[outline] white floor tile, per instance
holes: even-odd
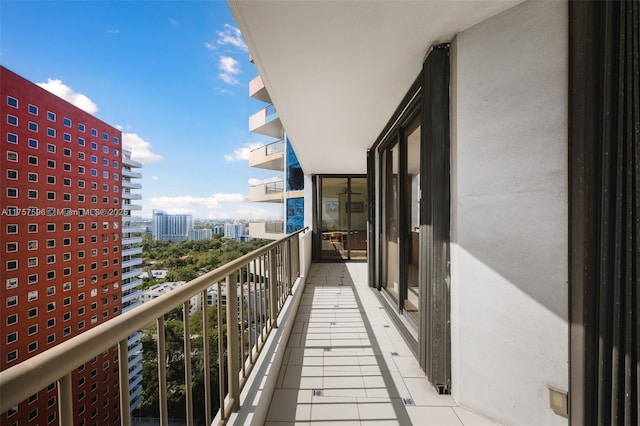
[[[462,407],[454,407],[453,409],[456,414],[464,425],[465,426],[489,426],[496,425],[498,424],[489,419],[485,417],[468,410]]]
[[[413,425],[430,426],[464,426],[455,413],[452,408],[446,407],[422,407],[408,406],[406,408]]]
[[[437,394],[421,370],[416,360],[371,289],[367,285],[367,264],[313,264],[289,341],[266,422],[267,426],[323,425],[338,426],[360,425],[375,426],[398,425],[410,418],[415,425],[460,426],[482,426],[495,425],[490,420],[458,406],[450,396]],[[403,406],[401,398],[412,398],[415,406]],[[396,412],[399,407],[407,412]]]

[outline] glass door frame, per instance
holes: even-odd
[[[409,200],[407,176],[407,137],[410,131],[420,125],[421,108],[419,104],[413,104],[409,113],[405,115],[397,127],[377,149],[378,155],[380,175],[378,197],[382,202],[378,203],[381,235],[380,240],[381,250],[377,257],[380,263],[379,274],[376,286],[378,290],[387,292],[386,285],[389,252],[385,243],[387,239],[387,219],[385,207],[389,207],[386,198],[387,184],[386,179],[389,167],[386,163],[387,155],[394,147],[398,147],[398,180],[396,184],[398,189],[397,207],[398,211],[397,224],[398,262],[398,270],[399,289],[397,297],[391,297],[396,303],[397,312],[402,315],[406,315],[405,303],[408,293],[408,267],[406,261],[409,253],[410,235],[407,231],[410,223],[410,210],[405,208]],[[419,326],[417,321],[412,319],[410,323],[414,325],[417,331]],[[423,266],[421,261],[419,267]]]
[[[441,393],[449,393],[451,389],[451,361],[450,234],[451,201],[450,166],[450,45],[445,43],[432,47],[424,61],[422,70],[370,150],[375,152],[375,161],[369,161],[369,174],[376,177],[375,216],[371,218],[378,235],[376,247],[369,255],[375,275],[370,285],[379,290],[389,310],[400,315],[389,315],[396,324],[434,387]],[[400,158],[405,164],[399,168],[399,206],[406,206],[408,196],[406,179],[406,148],[402,148],[403,133],[418,116],[421,124],[420,149],[419,275],[419,322],[413,332],[401,318],[406,318],[402,296],[395,301],[390,297],[386,297],[387,253],[385,230],[385,173],[384,152],[399,141],[402,150]],[[408,237],[404,235],[404,242],[399,238],[399,258],[405,258],[409,252]],[[398,218],[400,227],[406,229],[406,222],[411,220],[406,211],[401,211]],[[406,288],[407,267],[399,263],[401,285]]]
[[[368,189],[369,183],[367,174],[325,174],[313,176],[314,205],[313,214],[314,231],[313,236],[313,248],[312,252],[313,260],[319,262],[367,262],[369,257],[368,229],[369,225],[369,215],[371,202]],[[323,234],[323,179],[346,179],[347,183],[347,195],[344,208],[347,209],[346,223],[347,227],[346,232],[346,242],[347,254],[346,258],[324,258],[322,250]],[[352,231],[352,212],[348,210],[351,205],[351,187],[353,179],[362,179],[366,181],[365,188],[362,190],[365,191],[366,201],[362,208],[366,218],[366,228],[363,233],[365,240],[365,251],[366,253],[364,258],[353,258],[352,253],[352,244],[353,240]],[[339,204],[337,208],[342,210],[343,206]]]

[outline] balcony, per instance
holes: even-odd
[[[121,173],[122,173],[123,176],[133,178],[141,178],[142,176],[143,175],[139,172],[134,171],[129,169],[123,168]]]
[[[249,96],[255,99],[257,99],[267,103],[271,103],[272,102],[269,94],[260,75],[256,76],[249,84]]]
[[[249,157],[249,163],[250,167],[254,167],[272,170],[276,170],[280,171],[284,170],[284,140],[279,140],[277,141],[255,149],[250,152]]]
[[[253,238],[274,240],[282,237],[284,233],[284,221],[272,221],[268,222],[249,222],[249,236]]]
[[[250,202],[283,202],[284,198],[284,181],[276,181],[249,187],[249,193],[248,197]]]
[[[122,180],[121,184],[123,188],[134,189],[141,189],[142,187],[142,185],[141,184],[136,182],[136,183],[126,180]]]
[[[122,197],[126,199],[133,200],[141,200],[142,198],[142,194],[136,193],[123,192]]]
[[[270,105],[265,108],[251,115],[249,119],[249,131],[271,137],[278,138],[282,138],[283,134],[283,128],[278,114],[273,105]]]
[[[128,283],[122,285],[122,291],[128,291],[136,288],[142,285],[143,281],[140,279],[135,279]],[[139,270],[133,272],[134,274],[138,274],[138,275],[142,272]]]
[[[129,268],[138,265],[142,264],[143,260],[142,258],[136,258],[122,262],[122,268]]]
[[[126,226],[122,228],[122,234],[138,233],[142,233],[146,232],[146,227],[140,226]]]
[[[122,164],[126,166],[137,168],[141,168],[142,167],[142,163],[139,162],[130,158],[123,156],[122,159]]]
[[[134,248],[124,249],[122,250],[121,254],[123,257],[126,256],[130,256],[142,253],[143,249],[142,247],[132,247]]]
[[[122,245],[124,246],[129,245],[142,243],[142,237],[131,237],[129,238],[123,237],[122,241]]]
[[[226,286],[229,293],[244,292],[247,298],[229,294],[227,300],[249,300],[263,294],[273,316],[264,314],[263,306],[244,302],[217,306],[218,329],[226,328],[225,339],[217,339],[217,353],[226,353],[226,358],[210,354],[209,334],[206,327],[203,334],[204,371],[226,371],[230,373],[217,377],[221,390],[218,404],[201,406],[194,417],[205,418],[205,424],[266,424],[284,422],[382,422],[397,424],[493,424],[487,420],[461,407],[448,395],[439,395],[428,383],[411,352],[383,309],[380,298],[367,286],[367,264],[310,264],[311,233],[301,231],[265,246],[150,302],[131,310],[0,373],[0,412],[5,412],[49,384],[58,381],[59,424],[73,424],[74,409],[72,373],[76,367],[108,348],[117,345],[121,354],[126,353],[129,336],[153,321],[158,328],[158,386],[161,404],[159,415],[161,425],[168,425],[165,350],[164,315],[179,305],[188,316],[190,298],[200,293],[206,301],[207,288],[234,281],[239,274],[246,274],[251,265],[262,264],[274,279],[271,286],[263,274],[250,274],[248,286]],[[122,425],[130,425],[131,394],[128,380],[121,380],[119,389]],[[185,399],[188,405],[186,424],[193,424],[191,384],[185,383]],[[118,356],[118,371],[129,372],[128,356]],[[191,338],[188,321],[184,327],[185,351],[190,351]],[[185,357],[186,383],[194,375],[190,357]],[[206,380],[202,390],[206,401],[211,401],[212,390]],[[253,333],[241,333],[241,324],[250,323]],[[202,310],[203,323],[208,323],[208,310]],[[217,369],[210,369],[209,359],[220,364]]]

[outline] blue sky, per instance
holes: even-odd
[[[225,1],[8,1],[0,0],[0,64],[68,100],[106,122],[122,130],[124,145],[132,148],[134,158],[143,163],[142,216],[149,217],[153,208],[179,213],[191,213],[197,218],[214,218],[256,219],[281,217],[281,207],[277,205],[250,203],[246,200],[249,185],[281,177],[278,172],[249,168],[246,156],[250,147],[258,146],[273,140],[248,132],[248,117],[266,105],[248,96],[248,83],[258,74]]]

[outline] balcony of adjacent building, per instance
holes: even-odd
[[[122,203],[122,208],[125,210],[141,210],[143,206],[132,204],[131,205],[125,197],[123,204]]]
[[[142,233],[146,232],[146,227],[142,226],[123,226],[122,229],[122,233],[125,234],[138,233]]]
[[[0,413],[10,410],[50,383],[58,382],[58,417],[60,424],[73,424],[76,403],[73,399],[75,383],[71,378],[76,367],[114,345],[125,354],[140,329],[151,323],[157,326],[159,425],[169,425],[169,418],[194,425],[194,418],[203,420],[205,424],[283,424],[329,422],[336,424],[477,424],[492,425],[491,421],[461,407],[448,395],[440,395],[428,382],[411,351],[372,288],[368,284],[366,263],[311,264],[311,232],[302,230],[263,247],[188,283],[146,304],[134,302],[139,290],[122,298],[134,304],[112,319],[0,373]],[[167,406],[167,380],[165,314],[180,308],[188,315],[192,298],[199,293],[205,301],[209,287],[220,288],[226,282],[227,300],[239,301],[231,304],[216,304],[217,324],[203,330],[201,349],[194,352],[189,322],[184,322],[185,350],[195,354],[202,349],[202,362],[195,362],[188,356],[179,361],[185,370],[185,386],[170,391],[184,393],[187,419],[175,419]],[[122,425],[131,425],[130,407],[138,405],[139,381],[120,380],[118,391]],[[130,362],[140,355],[119,356],[116,365],[123,378],[140,366]],[[189,380],[197,374],[197,369],[203,369],[211,377],[201,386],[192,386]],[[210,324],[211,309],[200,309],[203,323]],[[207,403],[194,407],[194,392],[199,392]],[[239,273],[247,278],[246,285],[231,286]],[[222,339],[218,339],[215,329],[227,329]]]
[[[249,236],[253,238],[259,239],[263,239],[274,240],[280,238],[284,235],[284,221],[280,220],[280,221],[252,222],[249,223]]]
[[[276,138],[282,138],[283,132],[282,124],[279,116],[273,104],[271,104],[250,116],[249,121],[249,131],[259,134]]]
[[[135,178],[141,178],[142,176],[143,175],[139,172],[134,171],[130,169],[124,168],[123,168],[121,173],[124,177]]]
[[[124,191],[122,192],[122,196],[124,199],[133,200],[140,200],[142,199],[142,195],[138,193],[132,193],[128,191]]]
[[[136,182],[132,182],[128,180],[123,180],[121,183],[121,184],[123,188],[134,189],[141,189],[142,187],[142,185],[141,184]]]
[[[249,84],[249,96],[255,99],[257,99],[270,104],[272,102],[269,94],[260,75],[256,76]]]
[[[249,163],[250,167],[253,167],[280,171],[284,170],[284,149],[285,145],[284,140],[278,140],[255,149],[250,152],[249,157]]]
[[[122,164],[125,166],[136,168],[140,168],[142,167],[142,163],[139,162],[130,158],[130,157],[123,156],[122,159]]]
[[[284,198],[284,181],[274,181],[252,186],[249,189],[249,193],[248,197],[250,202],[283,202]]]

